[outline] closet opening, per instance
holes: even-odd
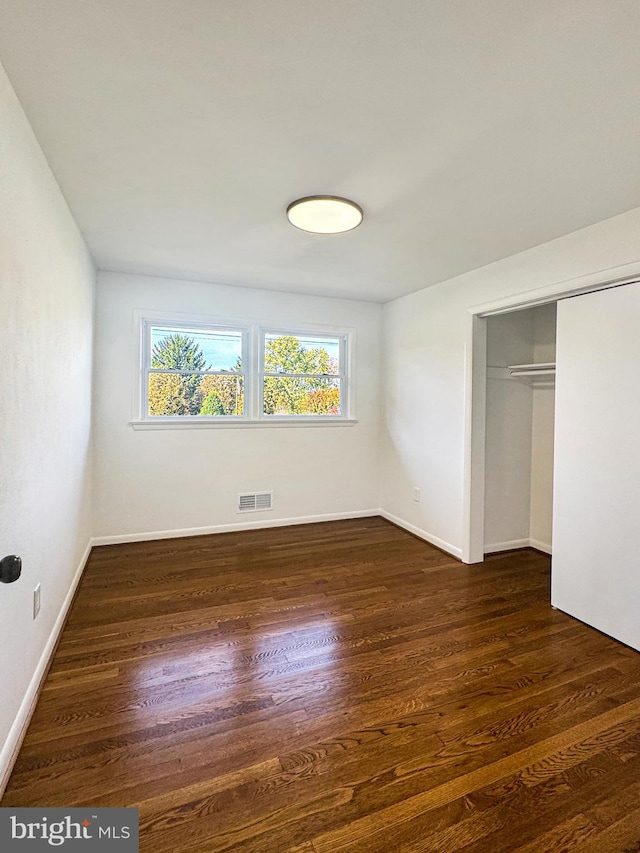
[[[482,563],[485,553],[528,546],[551,552],[553,547],[554,564],[560,554],[561,539],[557,521],[560,504],[556,509],[555,549],[552,540],[554,490],[557,503],[560,483],[558,472],[560,453],[554,445],[562,436],[565,455],[576,429],[572,426],[567,437],[566,412],[574,409],[570,391],[575,385],[565,381],[567,354],[574,356],[575,343],[563,344],[563,317],[573,313],[573,306],[592,304],[577,300],[601,292],[633,294],[629,286],[638,284],[639,278],[623,268],[608,271],[612,277],[604,280],[596,273],[523,293],[519,303],[505,297],[469,308],[466,349],[464,504],[462,559],[466,564]],[[564,398],[564,427],[556,413],[555,372],[557,319],[562,371],[557,407]],[[605,305],[613,306],[613,295]]]
[[[483,554],[531,546],[550,555],[552,548],[556,324],[557,302],[486,317],[486,384]]]

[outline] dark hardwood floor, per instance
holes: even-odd
[[[235,851],[239,853],[516,853],[617,853],[640,850],[640,655],[549,606],[549,560],[532,550],[496,555],[480,566],[466,567],[380,518],[98,548],[94,549],[2,805],[7,806],[140,806],[141,851],[180,853]]]

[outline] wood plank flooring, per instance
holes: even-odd
[[[2,806],[139,806],[142,850],[157,853],[450,853],[628,853],[640,850],[640,655],[549,606],[549,559],[531,550],[492,556],[482,566],[467,567],[379,518],[96,548],[93,552]]]

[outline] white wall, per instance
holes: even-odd
[[[592,274],[605,281],[621,272],[613,269],[628,264],[635,274],[640,256],[640,208],[387,304],[384,308],[384,393],[386,404],[383,434],[382,506],[387,513],[456,554],[461,554],[464,540],[465,380],[465,350],[470,326],[469,307]],[[412,486],[422,487],[422,502],[412,502]]]
[[[535,363],[555,362],[556,356],[556,335],[557,301],[531,309],[533,320],[534,359]]]
[[[98,290],[95,406],[96,468],[95,535],[100,538],[173,533],[247,523],[273,524],[286,519],[304,520],[314,517],[371,512],[379,507],[380,331],[381,307],[376,304],[120,274],[100,273]],[[140,360],[133,318],[135,310],[186,313],[288,326],[300,323],[355,328],[355,373],[353,386],[358,424],[351,427],[253,428],[134,431],[131,425],[136,384],[135,369]],[[274,490],[274,511],[238,516],[235,508],[238,491]]]
[[[89,542],[91,521],[90,430],[94,268],[84,243],[7,78],[0,65],[0,342],[2,353],[0,379],[0,556],[13,553],[23,556],[23,576],[12,585],[0,585],[0,677],[2,699],[0,709],[0,785],[19,737],[40,661]],[[36,622],[32,618],[32,591],[38,582],[42,587],[42,609]]]
[[[531,459],[530,526],[529,537],[533,546],[551,554],[552,547],[554,436],[555,386],[551,384],[533,388],[532,425]]]

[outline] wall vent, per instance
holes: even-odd
[[[262,493],[247,493],[238,495],[238,512],[250,512],[271,510],[273,501],[273,492],[264,492]]]

